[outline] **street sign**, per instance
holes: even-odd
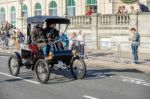
[[[131,4],[139,0],[120,0],[123,2],[129,4]]]

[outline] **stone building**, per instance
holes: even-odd
[[[90,7],[93,11],[95,13],[108,14],[112,14],[117,12],[118,6],[123,5],[125,5],[128,10],[130,6],[130,5],[134,5],[136,9],[136,3],[132,2],[133,1],[137,1],[135,0],[0,0],[0,22],[5,21],[7,21],[11,23],[15,26],[19,26],[18,24],[21,22],[17,22],[18,20],[21,16],[25,17],[39,15],[52,15],[65,16],[66,14],[69,16],[76,16],[85,15],[87,7]],[[150,0],[139,0],[146,5],[150,6]],[[123,3],[126,2],[128,3]],[[22,14],[21,12],[22,9]],[[131,1],[131,3],[129,2]]]
[[[0,0],[0,22],[7,21],[12,24],[16,27],[21,29],[22,30],[26,30],[26,24],[23,20],[27,18],[28,17],[38,15],[65,16],[67,15],[70,20],[71,20],[71,24],[67,32],[70,33],[75,31],[76,32],[81,29],[82,29],[85,34],[86,41],[87,40],[91,40],[95,42],[92,42],[88,43],[97,48],[101,47],[101,42],[109,41],[110,42],[127,42],[128,40],[129,28],[132,27],[136,27],[141,35],[142,38],[141,41],[148,42],[150,42],[150,32],[149,34],[150,21],[149,16],[150,18],[150,13],[139,13],[139,15],[135,14],[131,14],[123,16],[122,15],[120,20],[119,16],[116,14],[118,10],[119,5],[120,6],[125,6],[128,11],[130,11],[130,7],[131,5],[135,7],[135,9],[139,9],[138,8],[136,1],[138,0]],[[85,15],[87,7],[91,8],[95,14],[94,15],[89,17]],[[150,0],[140,0],[140,2],[144,4],[149,7],[150,7]]]

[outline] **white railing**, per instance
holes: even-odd
[[[91,20],[92,22],[91,17],[87,16],[73,16],[71,17],[67,17],[70,19],[71,23],[69,27],[70,28],[89,28],[87,29],[91,28]]]

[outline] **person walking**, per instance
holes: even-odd
[[[5,44],[5,48],[8,49],[9,49],[9,44],[10,32],[9,34],[10,27],[9,23],[7,21],[4,23],[4,27],[2,28],[4,28],[4,32]]]
[[[131,28],[130,30],[132,34],[133,35],[129,37],[129,41],[131,41],[132,54],[133,54],[134,59],[134,63],[137,64],[139,63],[138,58],[138,48],[140,44],[140,35],[135,28]]]
[[[23,49],[24,47],[23,48],[23,43],[25,39],[24,35],[23,34],[19,29],[17,32],[18,33],[18,37],[19,49]]]
[[[5,48],[8,49],[9,49],[9,40],[10,36],[9,32],[5,30],[4,33],[5,44]]]

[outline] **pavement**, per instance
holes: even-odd
[[[121,69],[135,69],[141,71],[141,72],[150,73],[150,64],[141,64],[143,63],[139,64],[135,64],[132,62],[125,62],[111,61],[112,58],[108,57],[97,57],[97,56],[94,58],[89,57],[88,59],[84,59],[86,60],[84,61],[92,66],[98,66],[110,68]],[[0,48],[0,56],[9,56],[13,54],[13,52],[18,51],[13,47],[15,46],[10,46],[10,48],[11,50],[4,49]],[[115,56],[113,57],[117,59]]]
[[[34,72],[22,68],[20,72],[19,77],[14,77],[9,74],[7,64],[8,60],[8,56],[0,56],[0,99],[150,99],[150,74],[146,73],[133,69],[117,69],[108,67],[108,68],[100,64],[94,65],[91,66],[88,62],[87,65],[87,73],[85,78],[81,80],[74,80],[71,75],[70,71],[66,70],[56,71],[57,72],[51,74],[49,82],[45,85],[41,84],[35,79]]]

